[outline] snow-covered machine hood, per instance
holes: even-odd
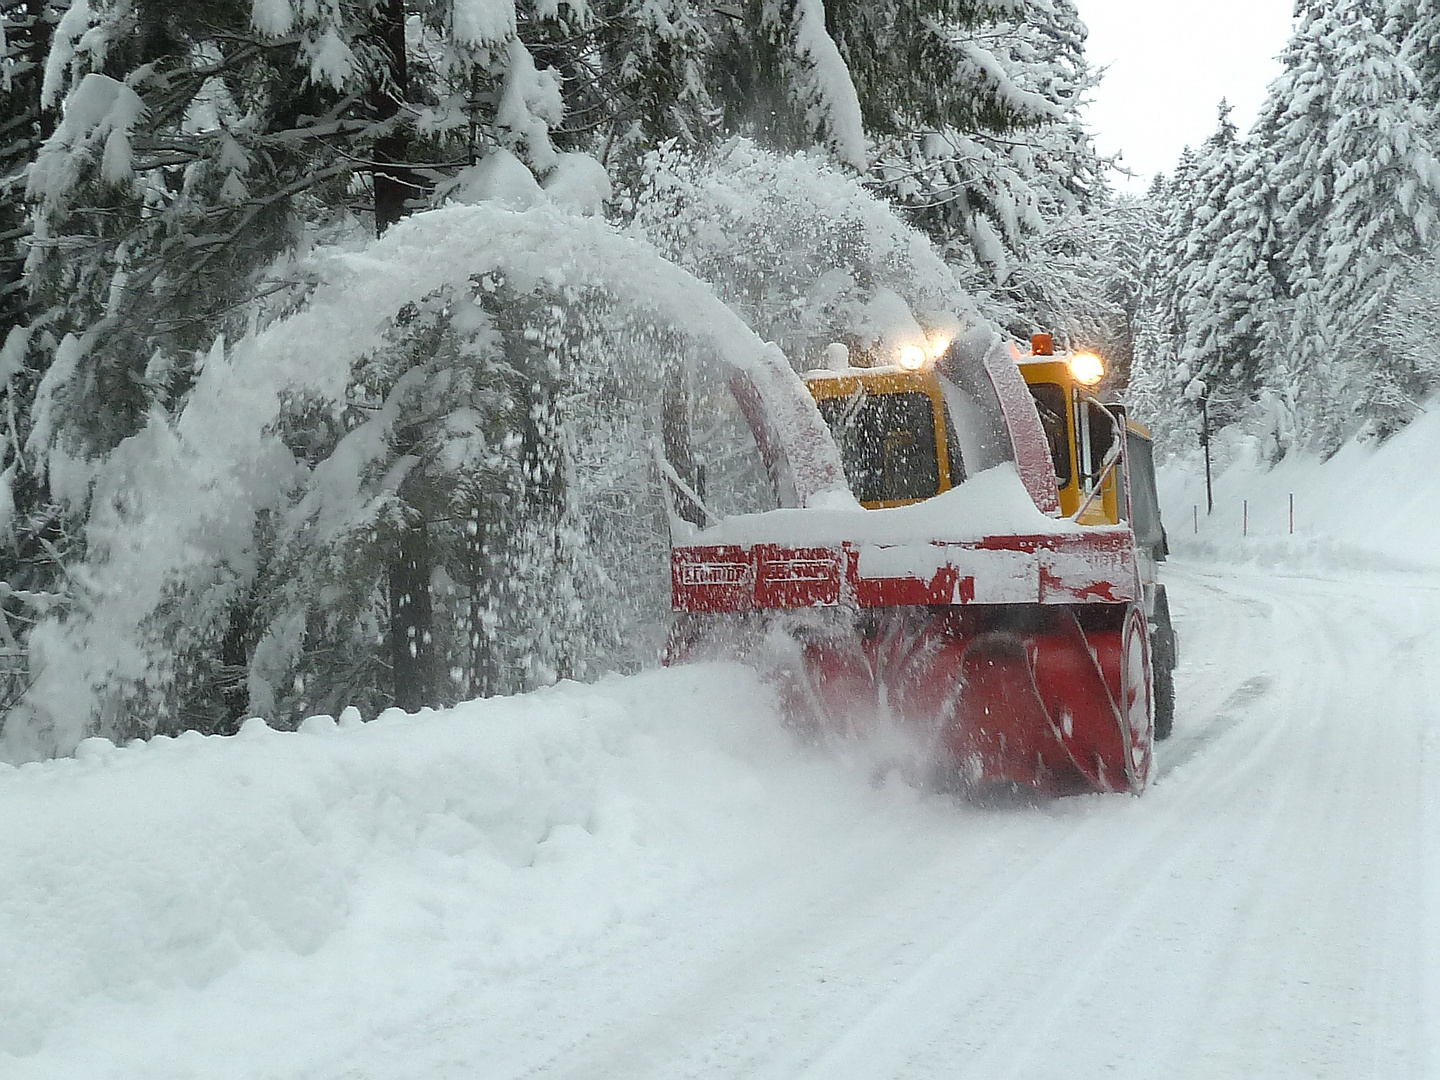
[[[803,509],[778,509],[756,514],[731,516],[708,528],[694,530],[682,542],[700,545],[751,545],[764,542],[795,546],[822,546],[842,543],[889,544],[971,542],[999,535],[1056,535],[1095,531],[1040,512],[1012,462],[1004,462],[971,477],[957,487],[925,501],[907,506],[876,510],[863,509],[847,496],[819,498]]]

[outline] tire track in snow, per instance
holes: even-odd
[[[563,1052],[524,1075],[652,1075],[644,1066],[664,1059],[671,1044],[693,1039],[683,1020],[704,1012],[725,1015],[727,1001],[734,1000],[737,1012],[754,1011],[753,1000],[778,998],[780,984],[791,994],[797,988],[762,973],[757,987],[757,973],[766,971],[775,955],[808,947],[810,958],[791,967],[827,969],[834,966],[834,923],[856,910],[891,911],[891,920],[885,923],[887,948],[905,911],[889,894],[902,893],[913,876],[915,851],[903,847],[882,850],[863,863],[852,864],[840,881],[827,884],[823,894],[835,904],[808,906],[796,917],[754,934],[739,948],[727,952],[717,970],[700,972],[694,983],[635,1026],[587,1041],[584,1066],[570,1070],[562,1064]],[[881,1003],[869,1027],[894,1030],[896,1017],[924,1014],[923,1000],[933,997],[933,983],[950,981],[950,972],[971,950],[966,943],[1007,936],[1006,927],[1024,897],[1045,893],[1046,882],[1081,877],[1081,868],[1095,869],[1090,847],[1062,824],[1060,829],[1048,829],[1024,848],[1021,860],[1014,851],[999,859],[993,880],[1009,883],[1003,889],[983,888],[967,897],[962,912],[981,914],[967,918],[969,929],[958,944],[944,919],[931,930],[932,949],[950,958],[939,963],[934,955]],[[1108,881],[1129,875],[1151,858],[1150,849],[1131,850],[1121,846],[1110,858],[1106,872],[1083,877],[1083,892],[1104,898]],[[854,1038],[846,1042],[842,1034],[841,1048],[828,1061],[853,1056]],[[927,940],[926,926],[907,927],[906,936]],[[1204,783],[1203,776],[1186,776],[1185,787]],[[1037,925],[1043,921],[1043,911],[1037,911],[1029,921]],[[1250,757],[1263,758],[1263,749],[1250,747]],[[890,882],[888,887],[877,891],[875,881]],[[864,955],[868,941],[852,950]],[[1131,800],[1107,800],[1128,806]],[[1266,613],[1264,605],[1248,605]]]
[[[1163,876],[1178,864],[1195,861],[1195,841],[1230,877],[1210,882],[1210,918],[1228,903],[1247,917],[1223,923],[1226,933],[1192,942],[1191,953],[1221,952],[1224,963],[1207,965],[1211,980],[1192,980],[1192,994],[1209,1020],[1199,1027],[1174,1014],[1159,1019],[1182,1044],[1157,1045],[1151,1055],[1130,1054],[1089,1064],[1135,1075],[1286,1075],[1308,1055],[1292,1043],[1276,1049],[1272,1032],[1246,1022],[1271,989],[1293,953],[1264,940],[1292,920],[1290,908],[1303,899],[1313,865],[1271,858],[1292,841],[1297,810],[1329,832],[1365,844],[1368,832],[1342,828],[1369,806],[1377,786],[1373,775],[1351,776],[1352,785],[1317,809],[1308,806],[1321,778],[1334,779],[1336,757],[1348,761],[1366,748],[1368,738],[1354,725],[1342,725],[1342,745],[1329,745],[1331,679],[1384,669],[1355,663],[1351,638],[1311,604],[1286,603],[1270,608],[1266,625],[1285,634],[1300,665],[1284,672],[1270,698],[1280,703],[1273,715],[1257,716],[1255,708],[1190,752],[1205,767],[1184,770],[1186,796],[1165,812],[1162,824],[1124,842],[1127,856],[1089,867],[1061,917],[1046,918],[1046,899],[1012,915],[1032,918],[1048,935],[1072,926],[1077,932],[1048,950],[1045,961],[1058,973],[1027,988],[1031,999],[1004,1019],[990,1015],[980,1042],[964,1023],[949,1032],[943,1014],[985,1004],[983,994],[940,993],[942,984],[965,985],[968,968],[988,958],[975,956],[964,939],[920,981],[901,989],[804,1074],[810,1077],[913,1075],[939,1068],[953,1075],[1085,1075],[1071,1047],[1060,1047],[1046,1033],[1088,994],[1120,1002],[1135,997],[1135,978],[1091,985],[1106,964],[1124,971],[1126,940],[1146,938],[1145,927],[1166,914],[1160,900],[1175,899]],[[1306,1070],[1337,1064],[1337,1075],[1403,1075],[1405,1050],[1416,1048],[1413,1024],[1401,1022],[1401,1038],[1386,1037],[1385,1009],[1369,1010],[1374,1040],[1337,1038],[1334,1048],[1317,1039]],[[1361,959],[1388,953],[1357,993],[1361,1000],[1374,996],[1381,982],[1404,972],[1403,928],[1416,926],[1414,910],[1358,952]],[[1353,912],[1343,905],[1317,903],[1291,934],[1300,944],[1324,949]],[[1258,815],[1207,826],[1210,837],[1193,835],[1206,810],[1247,795]],[[1302,991],[1297,1012],[1275,1014],[1282,1027],[1305,1027],[1311,1000]],[[1016,996],[1002,975],[989,989],[1002,1003]],[[1153,858],[1159,859],[1148,880],[1133,873]],[[1350,1050],[1360,1051],[1368,1065],[1357,1074]],[[1176,1061],[1205,1062],[1198,1071],[1174,1068]],[[1394,858],[1374,876],[1393,880]],[[1382,999],[1404,1001],[1404,990],[1380,994]],[[988,959],[1016,961],[1001,947]],[[955,1049],[972,1048],[959,1069]],[[1333,1027],[1334,1015],[1309,1027]],[[1155,991],[1175,990],[1161,977]],[[1342,876],[1341,886],[1355,883],[1354,874]],[[1237,726],[1246,726],[1244,737],[1230,735]],[[1246,608],[1262,607],[1242,595]]]
[[[1097,834],[1113,832],[1113,818],[1099,821],[1068,840],[1069,856],[1058,897],[1052,889],[1037,889],[1018,907],[1008,895],[995,898],[990,908],[1000,915],[985,915],[946,948],[921,978],[900,989],[803,1075],[812,1077],[911,1075],[938,1067],[958,1076],[1032,1075],[1035,1044],[1056,1018],[1085,994],[1088,982],[1130,936],[1157,890],[1160,875],[1184,853],[1181,840],[1196,807],[1244,783],[1249,772],[1265,761],[1269,733],[1254,746],[1241,746],[1241,760],[1207,761],[1176,785],[1179,806],[1164,816],[1144,815],[1145,825],[1097,845]],[[969,978],[974,986],[963,1002],[940,988],[965,984],[976,967],[993,974],[1025,962],[1014,954],[1015,932],[1005,933],[1006,924],[1027,926],[1023,939],[1050,943],[1031,985],[1019,996],[1010,988]],[[984,1021],[965,1025],[993,1031],[978,1044],[973,1033],[946,1034],[947,1021],[958,1012],[974,1017],[979,1011]],[[959,1070],[951,1049],[956,1043],[974,1048]],[[917,1041],[937,1050],[932,1056],[916,1050]],[[976,941],[998,941],[977,955]],[[1054,874],[1040,873],[1039,878],[1054,887]],[[1189,757],[1212,743],[1198,740]],[[1097,861],[1095,847],[1111,852]],[[1003,1007],[1018,996],[1021,1000],[1010,1010]]]
[[[807,1077],[909,1075],[912,1071],[944,1066],[951,1054],[941,1033],[952,1014],[986,1009],[997,988],[992,984],[977,984],[963,1001],[954,988],[967,986],[964,974],[987,949],[1002,953],[1015,943],[1015,925],[1027,925],[1025,940],[1056,937],[1050,886],[1058,879],[1069,883],[1070,918],[1083,906],[1087,924],[1103,925],[1115,903],[1116,883],[1137,878],[1162,851],[1178,847],[1176,833],[1189,826],[1169,819],[1145,826],[1146,844],[1129,835],[1097,863],[1090,837],[1109,828],[1105,823],[1082,823],[1079,834],[1057,830],[1049,835],[1064,838],[1037,859],[1032,851],[1022,865],[1009,867],[1017,876],[995,875],[1009,886],[971,898],[971,917],[961,934],[940,942],[938,950],[921,969],[883,997],[854,1028],[799,1074]],[[1213,765],[1185,779],[1185,787],[1197,791],[1200,799],[1212,798],[1216,785],[1238,783],[1236,763]],[[1091,950],[1088,960],[1061,965],[1066,970],[1091,971],[1104,952],[1104,946]],[[915,1055],[915,1042],[940,1045],[939,1060],[931,1062]],[[1257,763],[1266,759],[1264,745],[1247,747],[1245,759]],[[989,1063],[975,1070],[975,1075],[997,1075]],[[1091,802],[1127,805],[1130,801],[1099,799]],[[999,1040],[1009,1054],[1015,1043]],[[1076,976],[1064,975],[1070,984],[1078,982]],[[1107,939],[1113,941],[1124,925]]]
[[[1251,860],[1247,917],[1236,936],[1225,940],[1226,963],[1181,1054],[1207,1049],[1212,1068],[1235,1071],[1242,1065],[1267,1074],[1410,1076],[1418,1043],[1414,1011],[1416,967],[1405,940],[1418,923],[1419,812],[1414,747],[1420,726],[1386,723],[1416,702],[1415,692],[1391,654],[1404,629],[1372,590],[1308,581],[1278,589],[1287,599],[1276,627],[1290,636],[1304,677],[1292,679],[1277,720],[1285,734],[1273,772],[1278,781],[1265,818],[1277,844],[1268,845],[1270,858]]]

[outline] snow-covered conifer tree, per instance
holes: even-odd
[[[31,166],[58,118],[54,111],[41,108],[41,84],[50,40],[64,6],[36,0],[0,0],[0,393],[7,399],[0,443],[0,552],[10,593],[2,603],[7,614],[0,618],[0,649],[14,651],[18,645],[9,620],[17,616],[16,628],[24,627],[52,598],[51,591],[67,539],[45,489],[27,465],[33,460],[20,449],[29,419],[16,403],[32,400],[39,373],[24,364],[33,338],[53,344],[53,330],[46,325],[34,326],[36,312],[23,271],[30,228],[24,195]],[[8,706],[8,691],[3,691],[0,708]],[[24,606],[17,597],[31,598]]]
[[[883,135],[874,172],[879,187],[943,245],[952,261],[971,267],[972,288],[1003,286],[1012,269],[1028,257],[1022,252],[1028,238],[1042,232],[1046,221],[1083,207],[1100,191],[1103,167],[1079,119],[1078,107],[1095,80],[1082,51],[1086,32],[1070,0],[1045,0],[1022,7],[986,7],[929,27],[937,42],[926,55],[927,78],[935,80],[937,97],[945,106],[920,110],[896,108],[875,129]]]
[[[173,513],[159,493],[183,490],[197,395],[252,392],[233,362],[257,365],[255,329],[308,307],[333,283],[304,252],[337,250],[396,227],[408,212],[454,200],[533,209],[566,236],[568,210],[623,212],[633,235],[710,282],[703,298],[783,344],[798,365],[838,338],[879,351],[896,325],[936,331],[988,315],[1023,334],[1035,318],[1094,340],[1134,321],[1133,214],[1090,219],[1101,168],[1075,111],[1092,81],[1074,0],[740,0],[590,0],[239,0],[76,0],[59,5],[40,89],[55,124],[25,175],[34,232],[25,274],[38,302],[5,359],[13,424],[0,469],[45,508],[51,583],[61,559],[86,565],[76,582],[145,578],[134,600],[75,589],[69,615],[42,618],[38,650],[55,662],[43,693],[48,715],[122,734],[195,727],[225,731],[248,710],[288,719],[350,700],[368,710],[526,688],[594,664],[651,658],[664,592],[621,551],[663,563],[663,532],[649,473],[650,404],[716,395],[686,362],[678,325],[615,312],[581,280],[469,281],[374,312],[384,338],[270,412],[245,462],[205,464],[248,492],[244,520],[222,505],[151,573],[135,538]],[[714,429],[693,463],[738,476],[748,462]],[[780,158],[741,138],[716,153],[717,136],[748,132],[801,154]],[[888,197],[945,247],[951,267],[883,200]],[[612,175],[640,200],[610,199]],[[0,0],[5,12],[40,10],[24,0]],[[508,209],[483,220],[510,229]]]
[[[1418,79],[1423,103],[1432,111],[1440,107],[1440,5],[1434,0],[1391,0],[1387,8],[1386,37],[1399,46],[1401,55]]]
[[[1228,105],[1222,101],[1217,129],[1202,145],[1197,155],[1189,198],[1192,219],[1181,257],[1182,266],[1173,285],[1183,336],[1177,343],[1180,355],[1186,360],[1193,374],[1212,384],[1221,381],[1238,359],[1231,337],[1239,314],[1232,305],[1234,298],[1223,290],[1225,259],[1234,237],[1241,206],[1235,201],[1237,178],[1246,151],[1237,138]]]
[[[1285,364],[1277,342],[1284,339],[1289,317],[1290,269],[1287,244],[1280,227],[1281,204],[1273,182],[1276,112],[1272,105],[1262,114],[1251,135],[1236,147],[1235,173],[1223,206],[1211,226],[1212,238],[1204,296],[1190,340],[1197,352],[1213,361],[1207,373],[1212,382],[1232,384],[1241,395],[1251,395],[1263,385],[1278,386],[1273,374]]]
[[[1377,328],[1380,347],[1375,360],[1381,377],[1375,380],[1375,391],[1388,396],[1377,403],[1398,423],[1408,421],[1420,411],[1423,401],[1440,383],[1440,360],[1434,348],[1434,328],[1440,324],[1440,265],[1433,254],[1406,261],[1405,274],[1395,287]]]
[[[20,313],[26,307],[21,279],[24,257],[21,241],[27,230],[24,214],[23,190],[26,174],[54,120],[46,118],[40,106],[41,75],[50,37],[59,15],[52,4],[15,0],[0,0],[0,236],[5,237],[0,242],[0,345],[7,331],[21,321]]]
[[[1148,257],[1145,275],[1152,308],[1156,311],[1159,337],[1154,344],[1159,350],[1157,362],[1172,369],[1181,362],[1186,326],[1186,306],[1181,284],[1187,272],[1185,257],[1195,228],[1199,167],[1196,153],[1186,146],[1171,176],[1156,181],[1151,193],[1160,221],[1154,247]]]
[[[1140,199],[1118,197],[1099,201],[1082,211],[1078,208],[1047,220],[1041,233],[1027,241],[1022,258],[1005,282],[981,301],[988,313],[1020,339],[1038,330],[1047,330],[1072,347],[1098,350],[1106,358],[1109,375],[1104,390],[1118,390],[1128,383],[1146,287],[1142,269],[1153,242],[1156,218],[1152,205]]]
[[[1403,258],[1433,243],[1440,175],[1426,115],[1416,100],[1418,80],[1362,0],[1344,0],[1332,6],[1312,8],[1303,15],[1290,50],[1290,64],[1274,91],[1285,107],[1276,124],[1274,182],[1284,214],[1280,224],[1287,243],[1295,306],[1288,344],[1302,367],[1300,388],[1324,442],[1334,446],[1355,411],[1389,429],[1395,422],[1383,375],[1374,368],[1370,338],[1403,267]],[[1358,400],[1358,409],[1342,405],[1343,399]]]
[[[61,110],[61,119],[26,175],[34,229],[25,276],[38,304],[21,348],[6,355],[27,377],[9,384],[27,456],[13,439],[4,465],[25,468],[42,504],[54,494],[75,519],[84,519],[94,464],[143,426],[153,411],[177,408],[217,333],[244,332],[250,301],[265,291],[264,269],[306,236],[366,228],[354,211],[368,211],[379,229],[424,202],[439,165],[465,166],[483,146],[508,145],[542,172],[559,161],[550,134],[563,112],[558,74],[536,62],[520,37],[514,5],[484,2],[292,4],[285,0],[236,5],[75,0],[60,20],[43,70],[42,105]],[[562,5],[525,24],[540,39],[570,34],[573,9]],[[405,38],[407,22],[422,38],[414,59]],[[488,104],[477,114],[469,91],[493,86],[474,100]]]

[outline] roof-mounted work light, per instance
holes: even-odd
[[[1093,353],[1079,353],[1070,357],[1068,362],[1072,375],[1081,384],[1087,386],[1093,386],[1102,380],[1105,374],[1105,367],[1101,358]]]

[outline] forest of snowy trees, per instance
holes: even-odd
[[[228,732],[249,714],[292,725],[309,713],[433,705],[654,662],[665,615],[664,521],[649,450],[684,397],[705,400],[704,358],[779,345],[795,367],[811,366],[828,341],[878,342],[897,318],[921,326],[985,321],[1021,338],[1040,328],[1102,351],[1173,444],[1191,439],[1201,397],[1217,422],[1250,425],[1280,453],[1391,432],[1415,412],[1437,374],[1425,340],[1440,298],[1434,243],[1440,7],[1427,0],[1305,2],[1261,121],[1243,138],[1228,120],[1142,200],[1116,196],[1085,126],[1083,103],[1096,82],[1075,0],[72,0],[0,0],[0,580],[0,652],[8,666],[0,744],[11,758],[65,752],[90,733],[122,738],[189,729]],[[727,467],[723,425],[709,429],[712,469]]]
[[[1296,449],[1329,454],[1350,438],[1385,439],[1415,416],[1440,379],[1434,342],[1440,317],[1440,201],[1440,4],[1422,0],[1297,0],[1294,32],[1281,57],[1283,66],[1251,131],[1241,134],[1223,103],[1214,135],[1184,154],[1171,176],[1156,178],[1147,199],[1146,296],[1137,326],[1137,347],[1146,360],[1134,391],[1172,445],[1194,440],[1203,398],[1213,426],[1238,425],[1271,462]]]

